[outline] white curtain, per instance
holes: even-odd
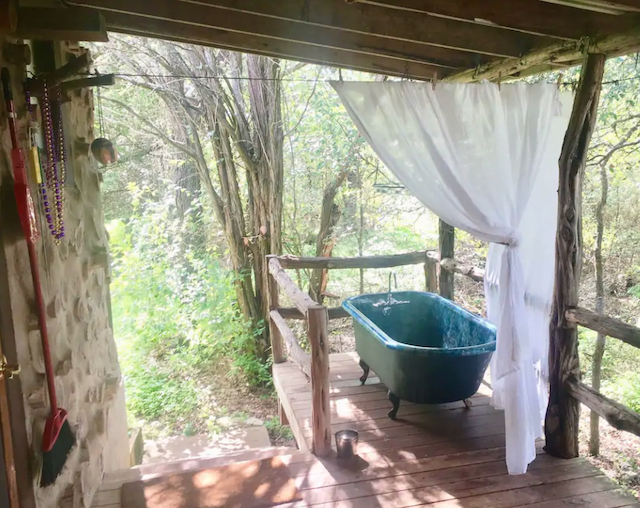
[[[497,347],[491,366],[494,405],[505,410],[507,463],[510,474],[522,474],[535,456],[535,439],[542,436],[542,414],[546,407],[546,371],[549,316],[554,264],[553,245],[555,234],[557,193],[557,162],[570,111],[570,94],[560,93],[555,85],[522,83],[505,85],[441,83],[434,88],[428,83],[389,82],[381,83],[337,82],[333,85],[354,122],[384,163],[423,204],[448,223],[492,244],[487,262],[485,286],[488,318],[497,325]]]

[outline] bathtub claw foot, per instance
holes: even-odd
[[[473,405],[471,400],[469,399],[464,399],[463,401],[467,409],[470,409],[472,406]]]
[[[393,420],[395,420],[400,404],[400,398],[398,397],[390,391],[389,391],[388,395],[388,399],[392,402],[393,406],[393,408],[388,414],[389,418]]]
[[[370,368],[363,360],[359,360],[359,364],[362,369],[364,373],[363,374],[359,379],[359,380],[363,386],[364,385],[367,379],[369,374]]]

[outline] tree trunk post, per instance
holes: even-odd
[[[311,452],[318,456],[328,456],[331,452],[331,412],[330,407],[329,358],[328,323],[328,311],[323,305],[309,308],[307,316],[308,322],[308,339],[311,351],[311,382],[312,404],[312,443]]]
[[[429,259],[425,262],[424,267],[425,277],[426,291],[432,293],[437,293],[437,263],[433,260]]]
[[[566,319],[566,309],[577,306],[582,250],[581,225],[581,185],[589,143],[594,129],[606,57],[601,54],[588,54],[583,65],[580,82],[565,136],[559,163],[558,212],[555,259],[555,279],[550,330],[550,350],[549,355],[550,385],[549,403],[545,420],[546,452],[559,458],[573,458],[579,456],[578,439],[580,404],[567,390],[565,384],[568,379],[580,379],[577,326]]]
[[[282,336],[277,326],[276,327],[269,317],[269,334],[273,358],[273,363],[283,363],[286,359],[283,347],[283,341]],[[269,310],[276,310],[279,306],[279,291],[277,282],[272,275],[268,273]],[[268,256],[265,268],[268,266],[269,258],[273,256]]]
[[[607,166],[604,162],[600,164],[601,188],[601,198],[596,210],[597,226],[597,233],[595,253],[596,283],[596,300],[595,311],[599,314],[603,314],[605,305],[604,296],[604,285],[603,262],[602,247],[604,231],[604,210],[607,204],[608,192],[608,183]],[[599,393],[601,386],[602,362],[606,345],[606,335],[601,332],[597,334],[597,339],[592,364],[592,388]],[[599,416],[595,411],[591,411],[590,418],[590,429],[589,450],[590,454],[595,456],[599,455],[600,446],[599,423]]]
[[[454,227],[439,219],[439,245],[440,259],[454,258],[454,251],[455,231]],[[447,270],[440,266],[439,273],[439,283],[440,295],[450,300],[454,300],[454,273]]]

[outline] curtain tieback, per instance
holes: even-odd
[[[513,232],[505,241],[499,242],[495,242],[498,244],[513,248],[517,247],[519,245],[520,241],[519,235],[515,232]]]

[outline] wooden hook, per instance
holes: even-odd
[[[435,92],[436,86],[436,84],[438,79],[438,75],[437,70],[434,74],[432,81],[432,88]]]
[[[501,88],[501,80],[502,74],[500,71],[498,74],[497,83],[498,89],[500,92]]]

